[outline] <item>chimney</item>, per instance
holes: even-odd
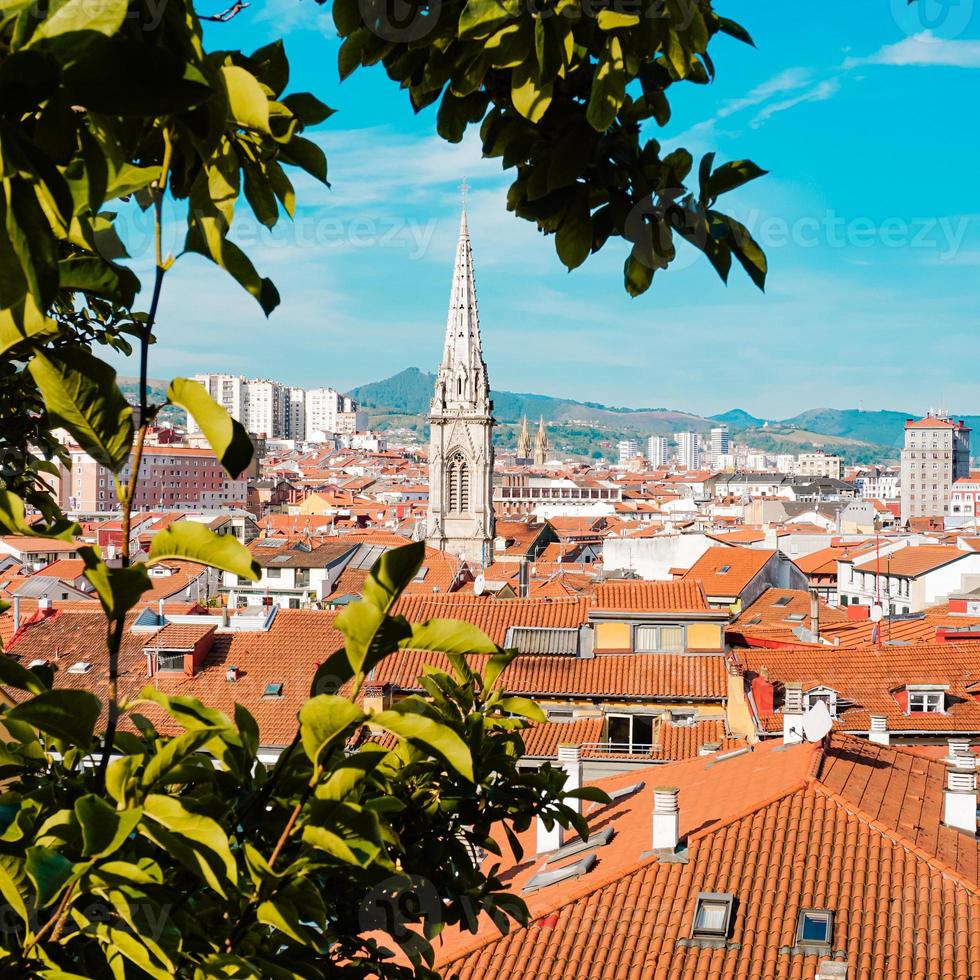
[[[579,744],[559,743],[557,751],[558,762],[566,771],[565,791],[569,791],[581,789],[583,784],[583,768],[581,758],[581,748]],[[568,803],[581,814],[581,800],[573,800]]]
[[[14,595],[12,603],[12,612],[13,630],[16,634],[20,627],[20,596]]]
[[[798,743],[803,740],[803,699],[802,684],[798,682],[784,684],[783,723],[783,740],[786,745]]]
[[[550,830],[546,827],[543,818],[539,815],[537,818],[536,851],[537,855],[541,855],[550,851],[557,850],[561,845],[561,827],[555,822]]]
[[[45,617],[49,615],[53,612],[53,603],[50,597],[43,597],[38,600],[37,610]]]
[[[819,599],[817,593],[814,591],[810,593],[810,609],[811,631],[819,642],[820,629],[819,610]]]
[[[226,604],[222,609],[221,616],[221,628],[228,628],[230,624],[230,619],[229,610]]]
[[[969,739],[965,738],[950,738],[948,741],[948,755],[945,761],[949,764],[955,764],[958,760],[963,759],[969,760],[974,758],[971,749],[971,743]]]
[[[229,665],[226,671],[226,681],[231,682],[236,682],[239,677],[239,670],[237,666],[233,665]]]
[[[890,733],[887,727],[887,718],[883,715],[870,715],[869,742],[886,746],[890,745]]]
[[[675,787],[655,787],[654,792],[653,820],[652,835],[652,849],[657,850],[676,850],[679,840],[679,820],[678,803],[679,789]]]
[[[947,768],[947,788],[944,794],[944,809],[943,822],[948,826],[976,836],[977,830],[977,758],[971,754],[969,758],[959,757]]]

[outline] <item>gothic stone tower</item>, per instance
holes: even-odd
[[[491,564],[493,556],[494,518],[492,499],[493,450],[492,437],[493,418],[487,369],[482,352],[471,248],[464,206],[456,252],[443,357],[438,372],[430,411],[429,498],[426,526],[427,544],[463,558],[473,566]]]

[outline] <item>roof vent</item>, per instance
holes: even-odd
[[[91,662],[79,661],[68,667],[67,672],[71,674],[83,674],[87,673],[91,670],[92,666]]]
[[[231,682],[236,682],[239,678],[239,668],[235,665],[229,665],[226,670],[226,681]]]
[[[803,700],[802,683],[785,683],[784,690],[783,719],[783,740],[786,745],[802,742],[803,738]]]
[[[40,658],[32,659],[28,665],[29,669],[47,666],[48,662],[46,659]]]
[[[972,835],[977,834],[977,758],[971,754],[968,758],[956,758],[947,771],[947,788],[944,794],[944,812],[943,821],[947,826],[964,831]]]
[[[653,823],[653,832],[652,849],[657,850],[676,850],[679,840],[679,789],[675,787],[655,787],[654,792]]]
[[[887,746],[890,744],[890,733],[887,727],[887,719],[885,715],[871,715],[870,719],[869,742]]]

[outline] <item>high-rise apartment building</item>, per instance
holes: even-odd
[[[940,411],[918,420],[908,419],[905,425],[905,444],[901,454],[901,518],[903,522],[915,517],[940,516],[950,513],[950,502],[953,483],[957,480],[969,476],[970,430],[962,420],[953,422],[945,412]]]
[[[678,432],[675,437],[677,448],[677,460],[680,467],[690,470],[695,470],[699,468],[700,458],[700,450],[698,436],[696,432]]]
[[[640,452],[639,444],[636,440],[630,439],[619,441],[618,445],[619,465],[627,465],[633,461]]]
[[[286,397],[286,412],[284,430],[284,436],[289,439],[300,440],[305,439],[306,429],[306,391],[301,388],[292,387],[287,390]]]
[[[669,461],[669,444],[666,437],[658,435],[653,435],[648,438],[647,443],[647,459],[650,466],[656,468],[662,467],[667,465]]]
[[[730,437],[729,430],[727,425],[722,424],[714,427],[710,431],[710,448],[711,464],[713,468],[717,469],[721,467],[721,458],[728,455],[730,451]]]
[[[285,426],[287,399],[287,390],[281,383],[264,379],[257,379],[246,382],[247,403],[245,427],[251,432],[267,438],[279,438],[285,436]]]

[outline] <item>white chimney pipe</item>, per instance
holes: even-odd
[[[581,745],[566,743],[559,743],[557,751],[558,762],[566,771],[566,779],[564,788],[566,792],[581,789],[583,784],[583,768],[581,758]],[[568,800],[568,804],[581,813],[581,800]]]
[[[783,724],[783,740],[786,745],[802,742],[803,738],[803,712],[802,683],[787,683],[784,687]]]
[[[543,819],[539,815],[537,819],[536,844],[536,851],[538,856],[548,852],[556,850],[561,846],[561,828],[556,822],[550,830],[546,827]]]
[[[869,742],[886,746],[890,745],[890,733],[887,727],[887,719],[885,715],[871,715],[870,719]]]
[[[977,834],[977,759],[971,756],[970,758],[959,758],[947,769],[947,788],[944,794],[944,823],[952,828],[962,830],[972,835]]]
[[[654,792],[653,823],[653,832],[652,849],[657,850],[665,849],[672,851],[676,849],[679,841],[679,808],[678,803],[679,789],[675,787],[655,787]]]

